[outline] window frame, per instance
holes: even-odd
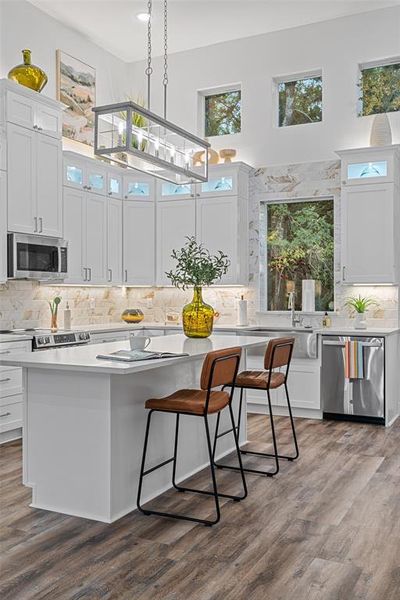
[[[324,119],[324,76],[322,67],[305,71],[272,77],[273,95],[273,106],[272,117],[273,121],[272,125],[279,130],[285,130],[289,128],[306,126],[311,125],[317,125],[323,123]],[[279,85],[283,83],[287,83],[316,77],[320,77],[322,81],[321,98],[321,120],[307,123],[303,123],[287,126],[281,126],[279,123]]]
[[[215,139],[232,139],[232,137],[241,135],[243,128],[243,92],[241,83],[235,83],[231,84],[227,84],[208,88],[201,89],[197,91],[198,99],[198,126],[197,128],[199,136]],[[205,124],[205,101],[207,96],[218,95],[232,92],[236,92],[240,91],[240,107],[241,127],[239,132],[214,136],[206,136]]]
[[[357,117],[373,117],[378,114],[389,114],[393,112],[400,112],[400,111],[389,111],[389,113],[379,112],[381,113],[374,113],[370,115],[364,115],[363,112],[362,84],[362,72],[371,68],[388,66],[396,64],[400,64],[400,55],[384,59],[380,59],[358,63],[358,83],[357,88],[358,92],[357,97]]]
[[[268,305],[268,245],[265,234],[268,230],[268,205],[279,204],[287,204],[328,201],[332,202],[333,214],[333,227],[334,257],[332,277],[333,285],[333,310],[316,311],[312,313],[303,313],[301,314],[323,315],[327,312],[330,314],[334,314],[336,310],[336,282],[335,271],[336,249],[335,233],[336,229],[336,220],[335,199],[333,195],[321,195],[316,197],[304,196],[286,198],[266,199],[260,201],[259,224],[259,229],[260,233],[259,240],[259,288],[258,292],[260,312],[269,314],[284,315],[290,313],[289,309],[283,310],[269,310]]]

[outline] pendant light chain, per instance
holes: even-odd
[[[147,67],[145,71],[147,78],[147,107],[149,111],[150,109],[151,82],[151,76],[153,72],[152,63],[152,34],[151,30],[152,12],[152,0],[148,0],[147,6],[148,10],[148,14],[147,39],[148,44],[147,45],[148,52],[147,59]]]
[[[164,98],[164,119],[166,119],[167,111],[167,97],[168,75],[168,9],[167,0],[164,0],[164,72],[163,76]]]

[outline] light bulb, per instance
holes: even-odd
[[[121,120],[118,124],[118,133],[121,137],[124,131],[124,124]]]

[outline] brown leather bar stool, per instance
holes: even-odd
[[[146,428],[144,446],[137,498],[137,508],[146,515],[156,515],[181,519],[202,523],[208,526],[216,524],[220,519],[219,497],[229,498],[239,502],[247,496],[247,490],[232,407],[232,402],[241,354],[241,348],[235,347],[228,349],[210,352],[206,356],[203,364],[200,382],[200,389],[183,389],[163,398],[146,400],[145,406],[149,411]],[[171,462],[173,463],[172,482],[174,488],[180,492],[193,492],[213,496],[215,501],[216,517],[212,521],[184,515],[157,511],[141,507],[141,496],[143,480],[145,476]],[[176,469],[180,415],[188,415],[196,417],[200,417],[204,420],[212,481],[212,491],[200,490],[181,486],[176,483]],[[218,491],[214,465],[214,457],[211,445],[209,422],[209,414],[219,414],[226,406],[229,410],[230,418],[239,465],[238,469],[241,473],[243,489],[243,494],[239,496],[224,494]],[[154,412],[176,413],[175,437],[173,457],[145,471],[145,465],[151,418]],[[222,386],[230,387],[230,395],[226,391],[213,389]]]
[[[265,354],[264,361],[265,370],[261,371],[250,370],[239,373],[236,378],[235,384],[240,390],[239,412],[237,430],[237,437],[239,436],[243,395],[243,389],[249,389],[266,390],[274,452],[274,454],[247,450],[240,450],[241,454],[246,454],[269,458],[274,458],[275,464],[274,470],[268,471],[245,468],[242,469],[247,472],[266,475],[271,477],[279,473],[279,458],[291,461],[298,459],[299,451],[287,385],[287,381],[294,344],[294,338],[276,338],[269,341]],[[270,390],[278,388],[283,385],[285,390],[295,450],[292,456],[278,454],[277,443],[270,394]],[[219,434],[219,418],[218,416],[214,442],[214,455],[218,438],[224,434]],[[216,467],[236,470],[236,467],[214,463]],[[285,368],[284,372],[275,370]]]

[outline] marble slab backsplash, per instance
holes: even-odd
[[[48,301],[58,295],[63,299],[59,309],[59,327],[63,326],[63,310],[68,302],[71,309],[72,326],[91,324],[119,323],[122,312],[127,308],[140,308],[144,313],[146,322],[165,323],[167,312],[181,313],[182,307],[192,299],[192,290],[183,291],[172,288],[123,288],[56,286],[46,286],[33,281],[10,281],[6,285],[0,285],[0,329],[39,327],[48,328],[50,324],[50,313]],[[255,324],[256,294],[254,289],[235,287],[215,287],[204,290],[203,295],[205,301],[213,306],[220,314],[216,322],[223,324],[237,324],[237,301],[242,294],[248,301],[249,313],[249,321]]]

